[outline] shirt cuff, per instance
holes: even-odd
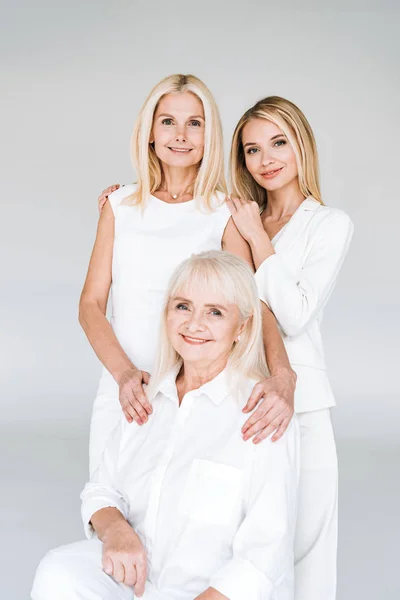
[[[98,497],[85,500],[82,505],[81,512],[85,534],[88,539],[90,539],[95,535],[95,531],[90,521],[93,515],[98,511],[104,508],[114,508],[118,509],[126,520],[128,520],[128,509],[125,501],[118,497],[113,498],[105,496],[96,496]]]
[[[256,283],[258,290],[259,299],[263,301],[271,311],[271,307],[268,301],[267,296],[267,278],[274,277],[274,275],[270,272],[275,273],[274,272],[278,266],[279,260],[277,254],[272,254],[263,261],[255,273],[255,277]]]
[[[250,562],[239,558],[233,558],[230,562],[219,570],[210,580],[209,585],[231,600],[268,600],[272,600],[275,588],[271,581]]]

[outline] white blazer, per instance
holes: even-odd
[[[352,221],[346,213],[339,209],[323,206],[310,196],[305,199],[285,226],[271,241],[274,246],[276,254],[270,256],[260,265],[255,275],[261,300],[272,310],[279,324],[289,359],[298,377],[295,396],[295,412],[304,412],[333,406],[335,402],[326,371],[320,328],[323,309],[327,302],[332,291],[349,246],[353,231]]]

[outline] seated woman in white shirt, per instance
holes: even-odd
[[[270,438],[260,444],[247,444],[239,431],[248,416],[242,410],[255,383],[268,375],[263,348],[260,304],[253,274],[245,262],[227,252],[210,251],[190,257],[176,269],[169,283],[162,320],[158,358],[147,393],[153,408],[153,417],[141,427],[122,418],[108,441],[100,466],[82,493],[82,515],[88,540],[61,547],[48,553],[37,570],[32,592],[32,600],[131,600],[138,597],[148,600],[294,600],[293,543],[295,529],[299,434],[297,420],[293,419],[283,437],[274,443]]]

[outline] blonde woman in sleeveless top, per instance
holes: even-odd
[[[98,465],[108,436],[118,421],[121,408],[128,422],[135,420],[140,426],[151,419],[152,409],[141,386],[149,383],[155,352],[162,303],[168,279],[177,265],[193,253],[223,248],[253,264],[249,247],[237,230],[225,201],[226,187],[223,172],[223,148],[221,122],[215,102],[207,87],[195,76],[173,75],[160,82],[150,93],[140,113],[132,138],[132,156],[138,183],[115,190],[101,210],[97,235],[80,303],[80,322],[92,346],[104,367],[93,411],[90,439],[90,470],[92,474]],[[257,402],[264,395],[274,407],[278,416],[273,425],[276,440],[286,429],[293,414],[293,398],[295,375],[289,364],[275,319],[270,311],[263,305],[263,324],[266,355],[271,377],[256,385],[251,396]],[[272,430],[260,418],[255,442],[265,438]],[[105,315],[110,288],[112,293],[112,316],[110,324]]]

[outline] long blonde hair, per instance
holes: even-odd
[[[260,303],[254,276],[250,268],[245,261],[225,251],[207,251],[188,258],[177,267],[170,279],[164,302],[160,330],[159,343],[155,365],[147,393],[149,398],[153,398],[160,382],[173,367],[182,364],[182,359],[170,342],[167,332],[167,316],[170,299],[178,294],[182,290],[189,290],[196,286],[209,290],[211,294],[223,292],[224,297],[228,303],[235,304],[238,308],[242,321],[248,321],[239,341],[234,343],[227,366],[232,374],[254,379],[264,379],[268,374],[262,336],[262,320]]]
[[[194,188],[194,197],[201,199],[201,204],[208,209],[212,209],[212,198],[218,191],[226,194],[227,189],[224,172],[223,138],[221,121],[217,105],[209,89],[200,79],[193,75],[174,74],[163,79],[152,89],[141,110],[135,125],[131,141],[131,156],[137,177],[137,187],[134,193],[124,199],[124,204],[133,204],[144,205],[149,195],[154,193],[160,186],[162,182],[162,167],[153,147],[149,142],[152,128],[155,111],[162,97],[168,94],[180,92],[190,92],[197,96],[203,105],[205,120],[205,135],[204,154],[198,172]]]
[[[270,96],[258,102],[243,114],[235,129],[232,142],[230,158],[232,194],[244,198],[255,200],[263,209],[267,202],[267,191],[257,183],[248,171],[245,162],[245,155],[242,140],[244,126],[252,119],[264,119],[277,125],[285,135],[292,147],[295,153],[298,171],[299,188],[304,197],[311,196],[323,205],[320,189],[318,157],[315,139],[311,127],[302,111],[294,104],[288,100],[277,96]]]

